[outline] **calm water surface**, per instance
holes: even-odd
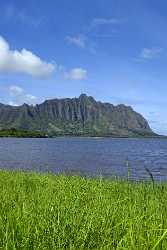
[[[127,177],[128,169],[127,165],[129,165],[131,170],[130,177],[136,179],[143,179],[148,177],[145,167],[149,168],[156,180],[167,180],[167,139],[118,139],[104,138],[106,139],[98,138],[66,138],[44,139],[27,139],[5,138],[0,138],[0,168],[32,170],[43,171],[50,171],[54,173],[60,173],[62,172],[80,174],[88,176],[94,176],[98,175],[109,176],[114,175],[123,177]]]

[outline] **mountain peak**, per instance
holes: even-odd
[[[82,93],[79,97],[79,99],[87,99],[89,97],[84,93]]]
[[[83,95],[82,93],[79,97],[79,100],[88,100],[92,102],[95,102],[95,99],[91,96],[89,96],[83,93]]]
[[[94,98],[83,93],[78,98],[56,99],[46,101],[41,104],[34,106],[30,106],[26,104],[16,108],[5,105],[4,106],[0,105],[0,128],[9,128],[14,127],[17,129],[26,129],[46,132],[52,135],[101,135],[116,136],[153,135],[153,133],[144,117],[132,110],[132,108],[122,105],[117,106],[107,103],[97,102]]]

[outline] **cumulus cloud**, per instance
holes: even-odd
[[[30,51],[23,49],[20,51],[14,50],[10,50],[9,44],[7,42],[4,38],[0,36],[0,73],[22,73],[37,77],[43,78],[47,77],[54,71],[55,67],[52,63],[48,63],[42,60],[37,56]]]
[[[154,48],[148,49],[150,48],[145,48],[141,51],[140,56],[141,59],[150,60],[157,58],[158,58],[163,51],[163,49],[161,48]]]
[[[86,46],[86,37],[82,35],[77,35],[79,36],[67,36],[66,39],[70,44],[73,44],[81,48],[85,48]]]
[[[38,98],[36,96],[29,94],[26,93],[25,90],[17,85],[11,85],[8,89],[9,94],[12,99],[8,104],[10,105],[17,106],[22,105],[24,103],[31,104],[29,105],[33,104],[33,105],[37,103],[38,102]]]
[[[87,70],[80,68],[73,68],[75,69],[71,69],[69,72],[65,72],[64,77],[65,75],[65,79],[74,80],[85,80],[87,77]]]

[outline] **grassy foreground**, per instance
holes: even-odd
[[[46,175],[31,173],[0,171],[0,249],[86,249],[142,249],[166,249],[167,245],[167,184],[157,184],[153,187],[152,183],[129,183],[125,181],[111,180],[112,181],[104,180],[86,179],[78,177],[71,177]]]

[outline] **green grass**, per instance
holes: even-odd
[[[84,249],[128,249],[167,249],[167,184],[155,184],[154,186],[150,183],[128,183],[127,181],[86,179],[78,177],[74,177],[46,175],[31,173],[0,171],[0,249]]]

